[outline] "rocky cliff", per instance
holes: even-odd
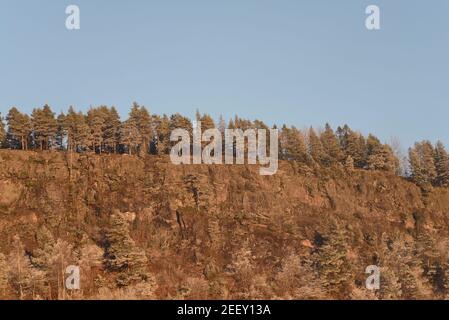
[[[20,237],[26,257],[30,259],[32,268],[40,270],[34,259],[42,250],[37,231],[44,226],[52,237],[67,242],[75,253],[72,263],[77,263],[85,248],[94,248],[96,253],[89,268],[82,271],[82,289],[72,295],[84,298],[117,298],[136,297],[138,290],[130,291],[115,282],[116,273],[104,266],[105,232],[110,226],[112,213],[119,213],[128,220],[130,237],[148,258],[147,269],[153,280],[151,298],[268,298],[296,299],[327,298],[444,298],[449,291],[448,253],[449,237],[449,189],[435,189],[424,191],[402,178],[381,172],[359,170],[347,171],[342,167],[322,168],[281,161],[278,173],[272,176],[260,176],[258,166],[236,165],[196,165],[174,166],[165,157],[149,156],[144,158],[122,155],[73,154],[60,152],[39,153],[2,150],[0,154],[0,251],[6,257],[11,254],[14,240]],[[370,265],[380,266],[381,284],[379,290],[366,290],[365,285],[365,268]],[[39,298],[61,298],[60,289],[48,282],[44,285],[57,293],[46,295],[46,289],[39,293]],[[10,275],[4,296],[17,297],[17,289]]]

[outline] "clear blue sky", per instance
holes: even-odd
[[[148,0],[117,1],[109,0],[0,0],[0,110],[4,115],[11,106],[18,106],[27,112],[48,102],[57,113],[71,105],[86,111],[92,105],[115,105],[124,117],[133,100],[147,106],[152,112],[161,114],[179,112],[191,116],[197,108],[216,117],[221,113],[228,118],[236,113],[243,117],[262,119],[268,123],[320,126],[329,121],[334,126],[345,123],[365,133],[373,132],[386,142],[391,136],[398,136],[405,147],[420,139],[441,139],[449,146],[449,1],[385,0],[303,0],[177,0],[152,1]],[[76,3],[81,8],[81,31],[68,31],[65,27],[65,6]],[[381,31],[372,32],[365,29],[365,6],[377,4],[381,10]]]

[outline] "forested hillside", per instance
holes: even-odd
[[[167,156],[149,155],[145,156],[82,154],[52,151],[33,152],[2,150],[0,154],[0,292],[1,298],[44,299],[97,298],[141,299],[266,298],[300,299],[327,298],[425,298],[442,299],[449,295],[448,249],[449,241],[449,189],[429,186],[426,190],[392,173],[375,170],[350,169],[338,164],[327,167],[291,161],[281,161],[278,174],[268,177],[259,175],[256,167],[248,165],[194,165],[176,166],[171,164]],[[78,265],[81,269],[81,291],[67,291],[63,285],[63,273],[67,265]],[[365,267],[373,264],[381,267],[381,290],[374,292],[365,289]]]
[[[347,127],[300,130],[294,127],[279,126],[279,170],[274,176],[260,176],[256,165],[173,165],[168,156],[171,145],[169,139],[171,130],[178,128],[193,129],[191,120],[178,114],[170,116],[151,115],[145,107],[134,104],[127,120],[122,121],[113,107],[91,108],[87,115],[70,108],[66,114],[55,115],[49,106],[34,110],[30,116],[12,108],[0,126],[0,297],[6,299],[263,299],[424,299],[449,298],[449,158],[443,144],[424,141],[415,144],[405,156],[397,145],[383,143],[373,135],[365,136]],[[196,117],[204,128],[269,128],[263,122],[235,118],[226,123],[222,118],[215,123],[209,115],[198,113]],[[65,269],[69,264],[81,267],[81,290],[69,291],[64,286]],[[365,267],[376,264],[381,270],[381,290],[370,291],[365,288]]]

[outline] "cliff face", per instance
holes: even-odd
[[[11,151],[0,151],[0,250],[6,257],[10,252],[14,236],[19,235],[31,260],[39,248],[35,232],[44,225],[56,239],[63,239],[77,249],[83,242],[104,251],[104,232],[110,225],[110,214],[120,211],[130,223],[130,233],[137,246],[144,250],[148,259],[148,269],[155,281],[154,298],[430,298],[442,298],[446,293],[446,269],[449,234],[449,190],[436,189],[423,194],[419,187],[401,178],[380,172],[358,170],[347,173],[342,167],[312,168],[295,163],[281,162],[277,175],[261,177],[257,166],[216,166],[198,165],[176,166],[171,164],[168,158],[152,156],[141,158],[123,155],[83,155],[54,152],[42,153]],[[83,276],[89,278],[80,294],[84,297],[98,297],[107,286],[109,294],[115,290],[114,273],[107,270],[100,261]],[[381,289],[374,292],[365,289],[365,267],[377,264],[381,269]]]

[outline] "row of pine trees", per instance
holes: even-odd
[[[76,111],[71,106],[66,114],[62,113],[57,116],[48,105],[33,110],[31,116],[21,112],[15,107],[11,108],[4,119],[0,116],[0,146],[13,149],[32,150],[63,150],[75,152],[124,153],[139,155],[152,154],[169,154],[171,145],[170,138],[171,131],[177,128],[183,128],[192,132],[192,123],[190,119],[177,113],[170,116],[151,114],[144,106],[134,103],[131,108],[128,119],[122,122],[115,107],[103,106],[92,108],[85,114]],[[366,137],[359,132],[354,131],[346,125],[334,131],[328,123],[325,128],[319,132],[314,129],[302,130],[284,125],[280,128],[280,142],[279,155],[280,159],[327,166],[342,164],[350,170],[355,168],[387,171],[408,177],[421,186],[432,186],[449,187],[449,156],[442,142],[438,141],[435,146],[429,141],[419,142],[409,149],[408,160],[389,144],[382,143],[378,138],[371,134]],[[222,116],[216,123],[209,114],[201,114],[197,111],[196,120],[201,121],[203,130],[216,127],[222,132],[227,128],[238,128],[245,130],[250,128],[265,129],[270,128],[260,120],[253,121],[242,119],[237,116],[226,123]]]

